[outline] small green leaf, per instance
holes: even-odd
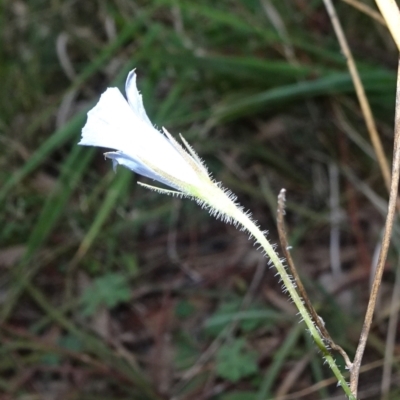
[[[61,357],[59,354],[49,353],[45,353],[47,354],[43,354],[40,358],[40,362],[42,365],[54,367],[55,366],[59,366],[61,362]]]
[[[247,350],[245,346],[245,339],[238,339],[233,342],[222,345],[216,355],[217,366],[216,367],[218,375],[223,378],[235,383],[241,379],[253,375],[258,371],[257,356],[255,352]]]
[[[186,300],[183,300],[178,302],[175,308],[175,315],[180,318],[185,318],[190,316],[195,312],[195,308],[191,303]]]
[[[205,334],[215,337],[219,335],[226,327],[234,321],[238,321],[240,329],[244,332],[250,332],[256,330],[261,326],[266,327],[273,325],[278,320],[283,318],[281,314],[271,309],[265,307],[261,307],[255,304],[240,312],[241,300],[232,300],[228,302],[221,303],[217,310],[206,321],[204,325]]]
[[[194,364],[200,355],[198,350],[192,342],[182,334],[177,337],[176,346],[175,352],[174,363],[177,369],[181,371],[189,368],[194,365]]]
[[[92,285],[86,289],[82,296],[81,301],[83,308],[83,314],[87,316],[93,315],[100,306],[105,306],[108,308],[112,308],[121,303],[128,301],[130,297],[130,291],[126,277],[124,275],[117,273],[109,273],[94,280]]]
[[[140,272],[139,265],[137,258],[135,254],[131,254],[125,253],[121,256],[122,265],[123,264],[129,277],[132,278],[136,277],[139,273]]]
[[[69,334],[68,334],[61,336],[58,341],[58,345],[68,350],[70,350],[76,352],[80,352],[82,351],[84,347],[82,342],[77,336]]]

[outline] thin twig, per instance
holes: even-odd
[[[366,124],[374,150],[376,154],[386,187],[389,192],[390,186],[390,171],[384,152],[383,147],[378,134],[374,118],[361,80],[353,57],[337,15],[333,4],[331,0],[323,0],[342,51],[347,60],[347,64],[356,92],[357,96]]]
[[[283,253],[291,273],[294,279],[298,290],[304,302],[307,309],[311,315],[314,322],[327,344],[331,349],[340,353],[345,361],[346,365],[349,369],[353,366],[346,352],[332,340],[321,319],[318,315],[311,302],[302,283],[290,253],[289,250],[290,247],[288,243],[284,220],[285,208],[285,189],[281,189],[280,193],[278,196],[278,203],[277,224],[279,237]]]
[[[284,22],[278,11],[271,0],[261,0],[261,5],[264,9],[265,13],[277,32],[281,39],[286,59],[294,66],[298,66],[299,64],[296,58],[294,48],[291,42],[290,37],[287,30]]]
[[[339,279],[342,275],[342,269],[340,255],[340,218],[341,218],[340,201],[339,168],[332,160],[329,164],[329,181],[330,193],[329,197],[330,219],[330,265],[332,273],[334,279]]]
[[[379,288],[380,288],[381,280],[387,256],[393,225],[396,208],[400,170],[400,57],[399,59],[396,95],[396,105],[394,135],[394,150],[392,170],[392,178],[390,190],[389,202],[384,235],[380,252],[369,301],[363,326],[350,375],[350,388],[353,394],[357,397],[357,391],[360,367],[371,325]]]

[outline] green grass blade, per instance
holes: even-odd
[[[265,108],[314,97],[328,95],[348,93],[353,93],[354,89],[349,73],[338,73],[326,76],[310,81],[306,81],[274,88],[252,95],[242,95],[242,99],[235,101],[227,102],[216,109],[214,118],[218,121],[223,121],[235,119],[243,116],[253,114]],[[393,88],[395,84],[395,75],[389,72],[383,71],[379,71],[360,74],[367,93],[373,92],[374,93],[385,92]]]
[[[15,304],[27,283],[32,277],[37,268],[29,270],[30,261],[33,255],[42,244],[46,241],[55,225],[61,216],[72,193],[80,181],[83,172],[93,156],[94,150],[75,146],[62,167],[60,177],[57,186],[43,207],[42,211],[27,241],[27,249],[20,264],[12,270],[13,274],[13,280],[12,289],[8,296],[1,313],[1,321],[6,320],[12,311]]]
[[[278,374],[282,368],[284,363],[290,354],[293,350],[298,340],[305,328],[303,324],[297,324],[291,329],[283,343],[276,352],[273,357],[272,364],[268,368],[265,374],[265,377],[257,396],[255,400],[264,400],[268,398],[272,397],[272,388],[277,379]]]
[[[98,212],[89,230],[85,236],[76,254],[77,259],[82,258],[86,253],[100,232],[101,228],[114,208],[118,198],[125,194],[129,188],[129,183],[132,179],[133,175],[132,171],[122,168],[121,168],[111,185],[107,190],[107,193],[105,199],[99,207]]]

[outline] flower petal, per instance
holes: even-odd
[[[150,156],[155,153],[161,148],[170,147],[168,140],[148,122],[147,115],[145,120],[142,119],[142,114],[137,115],[117,88],[109,88],[101,96],[99,101],[93,109],[89,111],[87,122],[82,131],[82,137],[79,143],[81,145],[98,146],[123,151],[127,154],[134,155],[140,153],[144,156]]]
[[[147,114],[143,105],[142,95],[138,91],[136,83],[136,74],[134,69],[128,75],[125,86],[125,90],[129,105],[136,114],[145,122],[152,127],[153,126],[147,115]]]
[[[169,186],[185,191],[185,187],[201,185],[202,181],[196,162],[192,162],[193,158],[182,149],[178,149],[174,139],[167,134],[162,133],[153,127],[144,109],[141,96],[136,88],[136,74],[131,70],[126,83],[128,102],[117,88],[109,88],[102,94],[98,103],[88,114],[88,120],[82,131],[80,145],[97,146],[117,150],[106,154],[107,157],[112,159],[114,165],[119,164],[126,166],[139,174],[158,181]]]
[[[79,145],[97,146],[120,150],[127,146],[127,139],[132,133],[132,122],[133,114],[126,100],[117,88],[109,88],[101,96],[99,101],[95,107],[88,112],[88,119],[82,131],[82,137]]]
[[[141,160],[135,159],[121,151],[116,152],[108,152],[104,154],[107,158],[112,159],[114,170],[117,164],[122,165],[128,168],[138,174],[146,177],[160,182],[168,186],[172,186],[179,189],[170,182],[154,172],[151,168],[145,165]]]

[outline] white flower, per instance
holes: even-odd
[[[125,89],[127,101],[117,88],[109,88],[101,97],[98,103],[88,114],[88,120],[82,131],[81,145],[105,147],[116,151],[104,153],[106,157],[112,159],[114,165],[121,164],[139,174],[160,182],[176,190],[170,190],[143,185],[163,193],[174,194],[191,197],[201,205],[207,207],[213,215],[222,217],[226,222],[231,221],[235,224],[240,225],[259,243],[280,275],[285,289],[287,290],[320,349],[325,346],[325,340],[321,335],[298,293],[279,256],[251,216],[249,212],[245,213],[242,208],[236,202],[236,197],[230,192],[222,189],[220,185],[212,180],[205,166],[190,146],[181,138],[187,150],[181,147],[169,133],[163,128],[163,133],[153,127],[144,109],[141,96],[136,87],[136,75],[132,70],[128,76]],[[332,368],[337,368],[327,348],[324,355]],[[334,372],[340,378],[340,382],[344,387],[346,383],[340,373]],[[345,393],[350,394],[350,389]]]
[[[176,190],[168,190],[143,184],[142,185],[156,190],[163,193],[174,194],[191,197],[197,200],[200,204],[209,206],[216,215],[223,215],[228,219],[229,212],[221,209],[222,204],[218,204],[218,198],[225,204],[222,208],[226,208],[228,202],[232,207],[235,199],[233,195],[225,193],[211,178],[205,166],[198,156],[181,136],[187,151],[164,129],[162,133],[152,125],[143,107],[142,98],[137,89],[135,72],[131,71],[128,75],[125,88],[127,101],[117,88],[109,88],[102,94],[98,103],[88,114],[88,120],[82,131],[80,145],[95,146],[109,148],[117,151],[104,153],[106,157],[112,159],[114,167],[118,164],[125,166],[138,174],[160,182]]]

